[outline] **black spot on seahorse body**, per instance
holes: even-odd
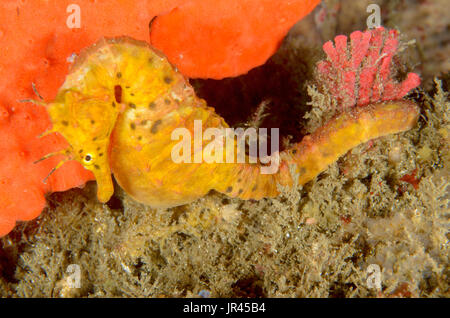
[[[155,121],[152,126],[151,128],[151,132],[152,134],[156,134],[158,130],[159,125],[163,122],[162,121],[160,118],[159,120]]]
[[[120,85],[116,85],[114,88],[114,94],[116,102],[121,103],[122,99],[122,87]]]
[[[129,107],[133,109],[136,109],[136,105],[133,103],[129,103]]]
[[[149,103],[149,109],[154,109],[156,105],[157,104],[153,101]]]
[[[120,72],[119,72],[116,74],[117,78],[121,78],[122,77],[122,73]]]
[[[229,186],[228,188],[227,186],[226,192],[229,193],[233,190],[231,186]]]
[[[133,130],[135,130],[136,126],[135,123],[130,123],[130,128]]]
[[[164,78],[164,82],[168,84],[170,84],[171,83],[173,79],[169,76],[165,76]]]
[[[61,122],[64,126],[68,126],[69,125],[68,121],[64,120]]]
[[[170,99],[166,98],[164,101],[166,105],[170,105],[171,102]]]

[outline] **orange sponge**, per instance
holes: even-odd
[[[7,108],[0,104],[0,232],[0,236],[7,234],[15,225],[16,220],[30,220],[38,216],[44,207],[46,203],[44,193],[52,191],[60,191],[84,184],[86,180],[93,179],[91,173],[83,168],[75,162],[68,163],[58,170],[48,179],[47,183],[43,183],[43,180],[57,163],[60,158],[55,157],[37,164],[32,163],[47,153],[58,150],[66,144],[65,140],[57,135],[52,135],[41,138],[36,138],[49,124],[48,114],[43,107],[28,104]]]
[[[184,75],[189,77],[210,78],[219,79],[243,74],[255,67],[263,64],[271,56],[275,53],[283,38],[291,27],[314,9],[321,0],[216,0],[212,1],[196,0],[189,0],[165,15],[158,16],[151,25],[151,43],[165,53],[171,62],[177,66]]]

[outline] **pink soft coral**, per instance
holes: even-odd
[[[319,62],[317,68],[320,80],[328,90],[337,100],[339,105],[344,109],[355,106],[363,106],[371,103],[390,100],[401,99],[412,89],[420,85],[420,77],[414,73],[409,73],[404,81],[399,83],[393,79],[392,60],[398,48],[398,33],[395,29],[387,31],[382,27],[363,32],[357,31],[350,34],[350,44],[347,43],[347,37],[343,35],[335,36],[335,47],[331,41],[324,43],[323,48],[329,60]]]

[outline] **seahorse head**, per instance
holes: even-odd
[[[87,97],[81,93],[76,91],[68,90],[60,93],[54,101],[46,106],[53,125],[51,132],[55,132],[59,133],[67,140],[69,147],[62,152],[66,157],[61,164],[69,160],[75,160],[81,163],[83,167],[93,172],[96,179],[98,188],[97,193],[99,201],[104,202],[108,201],[114,192],[109,161],[109,153],[110,139],[118,113],[118,106],[115,105],[114,97],[107,94],[103,94],[91,95]]]

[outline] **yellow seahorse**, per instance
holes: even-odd
[[[183,127],[194,134],[194,120],[201,120],[203,130],[210,128],[227,128],[225,121],[203,100],[197,97],[189,83],[167,60],[164,55],[145,43],[124,37],[104,39],[87,49],[78,57],[54,101],[46,104],[53,126],[47,133],[59,132],[71,145],[62,152],[66,157],[59,166],[67,160],[77,160],[87,169],[94,173],[98,187],[98,199],[102,202],[108,201],[113,193],[112,173],[121,187],[132,197],[138,201],[154,207],[169,207],[187,203],[203,196],[213,189],[231,196],[246,199],[257,199],[277,196],[279,192],[277,185],[292,186],[296,177],[299,185],[308,182],[350,149],[373,138],[408,130],[415,125],[419,113],[418,108],[414,103],[403,100],[376,104],[342,113],[292,147],[280,153],[279,170],[273,174],[261,174],[261,163],[206,163],[175,163],[171,152],[180,142],[171,138],[174,129]],[[236,140],[231,145],[227,143],[223,155],[236,149],[234,156],[238,153]],[[201,149],[191,140],[193,160]],[[202,139],[201,143],[204,148],[211,141]]]

